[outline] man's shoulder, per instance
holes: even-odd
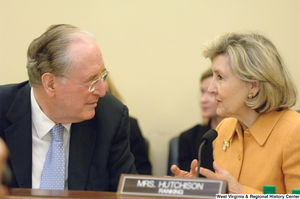
[[[30,98],[30,87],[28,83],[29,82],[24,82],[17,84],[13,84],[1,85],[0,88],[0,105],[1,103],[0,109],[0,113],[1,117],[8,114],[8,111],[12,113],[14,118],[17,115],[23,115],[29,111],[30,109]],[[17,112],[19,114],[14,114]]]
[[[108,104],[114,107],[120,107],[124,106],[124,104],[118,100],[118,99],[108,92],[105,93],[107,94],[103,97],[99,98],[98,103],[98,105],[102,106],[100,105],[102,104],[106,105]]]
[[[29,85],[28,81],[27,81],[20,83],[16,84],[12,84],[0,85],[0,101],[3,106],[4,104],[2,103],[12,103],[12,101],[19,93],[22,95],[20,96],[25,97],[25,95],[29,95],[30,86]],[[22,91],[24,92],[22,93],[19,92]]]
[[[124,110],[127,110],[127,107],[115,97],[111,94],[107,92],[105,96],[101,98],[99,98],[98,103],[96,109],[96,114],[100,114],[99,113],[103,114],[107,114],[111,115],[116,113],[118,113],[116,114],[123,113]]]
[[[129,116],[130,125],[131,124],[138,125],[138,123],[137,119],[131,116]]]
[[[27,86],[29,87],[29,85],[28,81],[25,81],[25,82],[14,84],[12,84],[0,85],[0,96],[1,98],[5,97],[7,98],[9,96],[13,96],[17,94],[21,89]]]

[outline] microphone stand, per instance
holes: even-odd
[[[201,142],[202,142],[200,146],[199,145],[198,158],[198,165],[197,169],[198,175],[197,173],[196,177],[200,177],[200,172],[199,174],[201,162],[201,153],[202,149],[205,144],[209,144],[213,142],[213,141],[217,136],[218,135],[216,130],[212,129],[211,129],[205,133],[202,137]]]
[[[200,172],[201,158],[201,153],[202,149],[206,142],[206,140],[204,140],[201,144],[198,151],[198,160],[197,173],[196,178],[199,177],[200,177]]]

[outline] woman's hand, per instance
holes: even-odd
[[[227,180],[228,184],[229,193],[234,194],[241,194],[243,190],[243,186],[227,171],[218,165],[216,161],[213,162],[213,166],[214,168],[216,173],[213,172],[208,169],[206,169],[201,167],[200,170],[200,174],[208,178],[208,179],[212,179]]]
[[[191,167],[190,172],[184,171],[180,169],[175,165],[172,165],[171,168],[172,173],[176,176],[174,177],[183,177],[192,178],[196,178],[197,174],[197,170],[198,162],[195,158],[191,163]]]
[[[241,194],[243,190],[243,186],[227,171],[218,165],[216,161],[213,161],[213,166],[215,170],[215,172],[209,171],[211,170],[200,167],[200,174],[210,179],[225,180],[229,183],[228,184],[229,193],[234,194]],[[176,178],[177,177],[196,178],[197,174],[197,168],[198,162],[196,159],[191,162],[191,167],[190,172],[184,171],[179,169],[176,165],[172,165],[171,170],[174,174]]]

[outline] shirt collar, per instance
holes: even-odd
[[[251,134],[257,142],[258,144],[263,145],[265,145],[264,144],[271,133],[274,127],[280,118],[288,109],[280,111],[272,111],[265,113],[261,114],[249,130]],[[231,120],[232,123],[227,130],[228,132],[226,141],[227,140],[231,140],[236,133],[242,131],[242,127],[240,123],[239,123],[237,119],[233,120]]]
[[[288,109],[280,111],[272,111],[265,113],[262,114],[253,125],[249,130],[255,139],[260,145],[264,145],[264,144],[271,133],[274,127],[280,118]]]
[[[34,126],[36,130],[38,136],[41,140],[55,125],[55,124],[52,120],[47,117],[41,109],[36,100],[34,96],[34,91],[32,87],[31,90],[31,103],[32,119],[32,123]],[[66,131],[70,132],[71,123],[66,123],[68,124],[61,124],[68,130]]]

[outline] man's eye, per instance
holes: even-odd
[[[218,79],[221,80],[222,80],[222,76],[220,75],[218,75]]]

